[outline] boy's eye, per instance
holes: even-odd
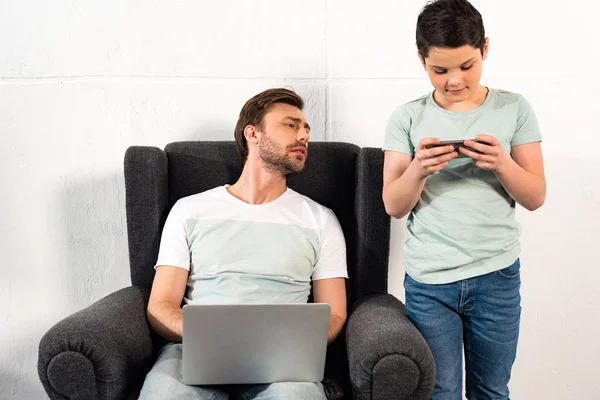
[[[435,73],[441,75],[445,74],[448,71],[444,70],[434,70]]]
[[[465,71],[471,69],[472,65],[468,65],[470,66],[461,67],[461,69]]]

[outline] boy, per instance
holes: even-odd
[[[388,213],[396,219],[408,214],[405,244],[405,278],[406,304],[409,316],[427,341],[436,362],[436,383],[432,399],[461,399],[462,383],[462,352],[464,344],[466,372],[466,396],[471,399],[509,399],[508,383],[516,353],[520,321],[519,226],[515,219],[515,201],[528,210],[535,210],[543,204],[546,190],[539,128],[533,110],[523,96],[502,90],[490,89],[480,84],[482,65],[487,56],[489,45],[480,13],[466,0],[437,0],[427,4],[418,17],[416,35],[419,58],[434,88],[434,92],[399,107],[392,115],[387,128],[383,149],[385,153],[383,200]],[[440,143],[447,140],[465,140],[458,148]]]

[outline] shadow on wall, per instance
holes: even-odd
[[[234,135],[235,125],[227,126],[229,125],[226,121],[216,120],[207,120],[201,122],[195,129],[181,138],[174,138],[169,142],[178,141],[200,141],[198,140],[207,141],[215,140],[234,141]]]
[[[61,219],[64,238],[63,243],[66,262],[61,271],[61,286],[66,293],[65,315],[69,315],[91,304],[102,297],[130,284],[125,217],[125,201],[124,178],[122,170],[100,177],[93,171],[77,173],[64,178],[59,196],[62,209]]]
[[[37,366],[38,345],[41,337],[37,334],[40,331],[31,329],[36,323],[26,323],[11,329],[15,332],[20,333],[12,338],[8,344],[8,348],[2,348],[2,358],[6,357],[6,362],[0,362],[0,399],[7,400],[35,400],[47,398],[40,381],[38,377]]]
[[[388,292],[398,298],[404,303],[405,301],[405,294],[403,285],[405,272],[403,264],[404,258],[404,243],[406,235],[405,229],[406,225],[406,217],[399,220],[392,218],[391,221],[390,244],[390,255],[388,269]]]
[[[127,255],[127,243],[124,218],[124,199],[123,176],[121,171],[109,174],[77,172],[63,179],[60,185],[54,186],[53,198],[37,200],[48,204],[45,226],[49,226],[48,253],[39,258],[47,262],[31,266],[31,271],[14,272],[1,286],[10,302],[3,305],[7,308],[1,315],[3,320],[0,357],[0,399],[41,399],[45,397],[37,372],[38,350],[41,338],[51,327],[62,319],[87,306],[105,295],[129,284],[129,271]],[[30,251],[44,251],[42,246],[38,248],[32,244]]]
[[[18,386],[22,386],[23,379],[19,377],[15,371],[6,371],[0,369],[0,398],[5,399],[15,399],[22,397],[22,390],[19,389]]]
[[[89,305],[108,294],[131,284],[128,254],[123,163],[127,145],[113,153],[110,173],[94,168],[64,176],[58,193],[61,212],[59,219],[63,237],[59,241],[63,247],[61,253],[65,254],[66,264],[57,268],[60,272],[59,287],[66,292],[66,303],[62,308],[69,315]],[[228,127],[222,121],[208,119],[197,127],[155,146],[161,148],[173,141],[216,140],[233,140],[233,127]],[[141,141],[128,144],[130,145],[150,145]]]

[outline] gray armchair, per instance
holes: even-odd
[[[145,375],[151,367],[164,340],[154,334],[147,323],[145,311],[154,274],[153,266],[157,257],[162,226],[171,207],[179,198],[235,181],[242,169],[233,142],[176,142],[168,145],[164,151],[154,147],[130,147],[125,156],[126,209],[132,286],[113,293],[59,322],[44,335],[39,346],[38,375],[50,399],[137,399]],[[387,268],[389,252],[390,218],[386,215],[381,199],[383,154],[380,149],[360,149],[352,144],[329,142],[312,142],[305,172],[289,176],[288,185],[295,190],[332,209],[338,217],[347,241],[349,319],[345,332],[328,349],[325,375],[339,383],[348,399],[428,399],[431,393],[435,378],[435,368],[431,354],[422,337],[408,319],[403,304],[387,293]]]

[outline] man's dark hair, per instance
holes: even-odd
[[[480,49],[483,55],[485,39],[485,32],[481,14],[466,0],[435,0],[429,2],[422,10],[417,20],[416,37],[416,44],[421,57],[427,58],[432,47],[458,48],[467,45]]]
[[[263,118],[274,105],[278,103],[289,104],[302,110],[304,106],[304,101],[299,95],[290,90],[282,88],[272,88],[264,91],[256,95],[247,101],[241,110],[235,129],[234,134],[236,144],[242,163],[245,164],[248,154],[248,145],[244,133],[245,126],[251,125],[256,126],[258,130],[264,130]]]

